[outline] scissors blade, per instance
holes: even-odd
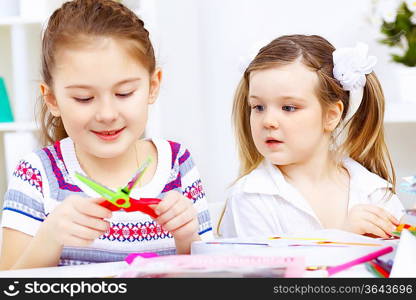
[[[129,195],[131,191],[134,187],[137,184],[144,174],[147,168],[150,164],[152,161],[152,160],[151,156],[148,156],[144,163],[140,166],[138,170],[134,176],[127,185],[127,186],[122,189],[125,192]]]
[[[75,172],[75,177],[88,186],[102,196],[108,200],[115,199],[113,198],[117,197],[117,193],[112,190],[89,178],[81,174],[82,173]]]

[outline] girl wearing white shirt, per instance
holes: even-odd
[[[289,233],[328,228],[335,228],[370,236],[389,237],[395,229],[404,213],[402,204],[395,194],[395,176],[393,166],[384,139],[383,119],[384,115],[384,96],[379,82],[372,69],[377,61],[374,56],[367,56],[367,45],[360,43],[354,48],[335,49],[328,41],[319,36],[292,35],[277,38],[261,49],[244,73],[236,92],[233,108],[233,118],[241,164],[239,177],[231,188],[227,203],[220,222],[218,234],[223,237],[267,236],[284,233]]]

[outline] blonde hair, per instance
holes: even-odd
[[[49,20],[42,39],[42,78],[44,83],[53,89],[53,78],[52,73],[56,63],[56,54],[59,49],[69,45],[80,45],[91,37],[112,37],[124,42],[127,49],[131,55],[139,60],[148,69],[149,73],[154,73],[156,64],[154,50],[149,37],[149,33],[144,26],[144,22],[132,11],[120,3],[110,0],[75,0],[66,2],[52,14]],[[42,143],[46,145],[62,139],[68,136],[60,117],[53,116],[49,111],[44,101],[40,101],[39,116],[39,122],[41,126],[41,135]]]
[[[344,108],[341,119],[343,120],[349,107],[349,93],[343,89],[339,82],[333,75],[333,59],[332,54],[335,49],[332,44],[322,37],[315,35],[287,35],[277,38],[261,49],[245,71],[237,87],[234,98],[232,116],[240,163],[239,175],[236,181],[256,168],[262,162],[263,157],[256,148],[252,136],[250,125],[250,108],[248,104],[249,80],[252,71],[268,69],[292,63],[298,59],[311,70],[315,71],[319,79],[319,83],[316,89],[317,95],[324,111],[330,105],[342,100]],[[392,185],[391,191],[395,193],[396,178],[391,158],[385,142],[383,125],[385,104],[384,95],[380,84],[374,72],[366,75],[366,83],[362,102],[358,110],[345,127],[346,133],[345,141],[341,144],[337,150],[339,157],[348,156],[360,163],[370,171],[380,176]],[[217,225],[217,235],[225,210],[225,206]],[[341,121],[338,126],[343,126]],[[341,131],[345,128],[337,128]]]

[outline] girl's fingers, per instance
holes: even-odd
[[[165,230],[172,232],[174,231],[195,219],[195,213],[193,209],[187,209],[180,214],[170,220],[164,224],[161,224]]]
[[[82,198],[81,200],[80,198],[75,206],[76,210],[81,213],[92,217],[104,219],[105,218],[111,218],[112,214],[112,212],[108,209],[99,204],[106,200],[102,198]]]
[[[369,209],[370,210],[375,214],[379,216],[379,217],[387,220],[394,224],[399,224],[398,220],[391,214],[384,209],[380,207],[376,206],[370,206]]]
[[[389,238],[390,236],[379,227],[376,225],[370,222],[367,222],[364,229],[365,229],[366,233],[374,234],[375,235],[379,237],[385,238]]]
[[[382,231],[384,235],[378,235],[382,237],[387,237],[391,236],[392,228],[393,227],[394,227],[389,220],[387,222],[386,220],[381,218],[377,215],[371,212],[368,212],[364,217],[367,222],[367,224],[373,225],[369,227],[374,228],[373,226],[377,227],[378,228],[377,232]],[[366,232],[369,233],[374,233],[375,235],[375,232]]]
[[[96,230],[74,223],[71,224],[71,229],[70,234],[81,239],[88,240],[94,240],[103,234],[103,232],[101,231]]]
[[[169,192],[162,200],[154,209],[154,210],[157,215],[161,215],[168,211],[172,207],[176,204],[176,202],[180,200],[180,194],[176,192]]]
[[[389,224],[389,228],[388,232],[391,233],[391,231],[394,231],[396,227],[399,223],[397,219],[392,215],[382,208],[375,206],[369,206],[368,209],[371,213],[375,215],[380,219],[385,220],[383,221],[387,224]]]
[[[175,237],[186,237],[196,233],[197,235],[198,233],[198,221],[197,223],[196,219],[193,219],[188,222],[189,223],[184,224],[173,231],[172,231]]]
[[[166,211],[160,215],[158,217],[156,220],[160,225],[164,226],[166,223],[185,212],[189,207],[187,204],[182,201],[178,201],[172,206]]]
[[[73,222],[79,225],[98,231],[103,232],[103,233],[107,231],[110,225],[108,221],[98,218],[92,217],[79,213],[77,213],[77,215],[73,217]]]

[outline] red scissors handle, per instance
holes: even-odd
[[[101,201],[100,205],[112,211],[117,211],[121,209],[117,206],[113,204],[109,201],[106,200],[102,202]]]
[[[153,209],[148,205],[158,205],[161,200],[162,199],[154,198],[140,198],[139,200],[131,198],[130,199],[131,206],[123,209],[127,212],[140,211],[149,215],[154,218],[157,218],[157,216]],[[100,205],[112,211],[117,211],[121,209],[121,208],[108,201],[103,201],[105,202],[100,203]]]
[[[131,198],[130,199],[131,206],[127,208],[125,208],[125,211],[129,212],[136,211],[140,211],[149,215],[154,218],[158,217],[154,211],[149,205],[158,205],[161,200],[162,199],[154,198],[141,198],[138,200]]]

